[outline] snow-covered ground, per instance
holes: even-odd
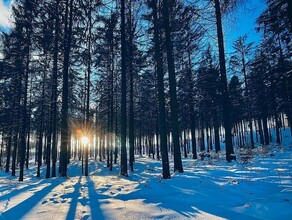
[[[292,219],[292,148],[289,140],[284,147],[272,146],[257,149],[249,156],[239,156],[236,162],[226,163],[223,154],[217,159],[195,160],[183,158],[184,173],[173,174],[171,179],[167,180],[161,179],[161,165],[159,161],[144,157],[136,157],[135,172],[131,173],[127,179],[118,176],[118,166],[114,166],[114,172],[109,172],[104,163],[91,161],[89,167],[90,177],[81,176],[81,166],[79,161],[73,161],[69,167],[69,179],[62,178],[44,179],[45,169],[42,170],[42,178],[35,178],[36,171],[34,167],[26,172],[24,182],[18,182],[16,178],[0,170],[0,219],[10,220],[23,219],[33,220],[58,219],[125,219],[129,220],[152,219],[282,219]]]

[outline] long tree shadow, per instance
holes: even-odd
[[[104,217],[103,212],[100,206],[100,199],[105,199],[110,197],[102,195],[101,195],[96,192],[95,186],[93,181],[91,177],[87,177],[88,188],[89,202],[91,213],[91,217],[93,220],[96,219],[100,220],[105,219],[105,215]]]
[[[34,188],[46,182],[46,180],[44,179],[42,180],[41,180],[32,184],[27,185],[19,189],[14,189],[8,193],[4,194],[6,195],[1,195],[0,199],[0,203],[1,202],[5,200],[10,199],[10,198],[18,195],[25,191],[29,191],[29,190]]]
[[[66,219],[67,220],[75,219],[75,216],[77,205],[79,192],[81,179],[82,179],[82,176],[80,176],[77,183],[74,186],[74,191],[72,193],[68,194],[69,195],[67,196],[72,198],[69,210],[67,214]]]
[[[0,219],[10,220],[19,219],[20,219],[26,215],[29,211],[31,211],[36,204],[41,201],[41,199],[45,197],[48,194],[55,188],[60,184],[66,180],[64,179],[56,179],[55,181],[49,182],[51,181],[46,181],[46,182],[51,185],[46,186],[42,189],[36,192],[30,197],[23,201],[19,204],[6,211],[4,211],[0,217]],[[32,185],[33,188],[36,185]]]

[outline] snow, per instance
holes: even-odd
[[[184,173],[173,173],[171,179],[165,180],[161,178],[161,162],[147,157],[136,157],[135,170],[126,178],[120,177],[118,164],[114,166],[113,172],[108,171],[104,163],[96,162],[92,160],[89,165],[90,177],[81,176],[81,163],[73,160],[69,167],[69,178],[59,178],[45,179],[45,166],[42,170],[42,178],[35,177],[36,169],[31,163],[31,169],[25,172],[25,182],[18,182],[18,178],[0,171],[0,219],[8,220],[23,219],[119,219],[201,219],[291,219],[292,213],[292,152],[291,139],[287,138],[283,146],[272,145],[264,147],[259,147],[247,158],[241,159],[239,150],[236,151],[237,161],[227,164],[223,153],[219,158],[208,158],[204,160],[183,159]]]

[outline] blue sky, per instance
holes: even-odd
[[[251,42],[251,41],[255,42],[255,45],[259,43],[261,39],[261,33],[257,33],[255,29],[257,27],[256,26],[255,22],[257,18],[265,8],[266,6],[265,0],[247,0],[249,1],[245,1],[245,5],[241,7],[238,8],[236,12],[232,15],[225,18],[224,27],[225,40],[226,44],[226,49],[228,52],[232,51],[232,45],[235,40],[240,36],[242,36],[245,34],[249,35],[248,36],[248,41]]]
[[[10,3],[10,0],[3,0],[3,2],[6,6],[7,5]]]
[[[1,0],[0,3],[0,28],[3,28],[5,26],[10,26],[9,22],[9,18],[11,13],[10,0]]]

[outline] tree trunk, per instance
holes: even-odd
[[[66,0],[65,24],[64,44],[65,46],[64,54],[63,77],[62,101],[62,108],[61,112],[62,116],[61,119],[61,140],[60,163],[60,176],[63,177],[67,177],[67,164],[68,144],[69,139],[68,130],[69,129],[68,122],[68,89],[69,91],[68,84],[69,62],[70,57],[71,39],[72,32],[73,12],[73,0],[70,0],[69,4],[69,0]],[[69,19],[69,26],[68,24],[68,20]],[[68,14],[69,14],[69,18],[68,18]]]
[[[134,95],[133,97],[134,90],[133,61],[133,33],[134,35],[132,24],[133,20],[132,19],[132,4],[131,0],[129,2],[129,14],[130,18],[128,22],[129,24],[129,32],[128,53],[128,62],[129,68],[128,66],[130,81],[130,90],[129,109],[129,161],[131,173],[133,171],[134,157]]]
[[[1,142],[0,157],[0,168],[2,168],[2,158],[3,154],[4,142],[4,134],[5,130],[4,129],[4,125],[2,129]]]
[[[234,152],[232,142],[231,125],[231,121],[229,103],[229,96],[227,84],[226,67],[225,55],[224,48],[224,43],[222,26],[222,22],[220,5],[220,1],[218,0],[214,0],[215,4],[216,22],[217,28],[217,32],[219,51],[219,59],[220,67],[221,81],[223,112],[223,117],[225,132],[226,157],[226,159],[229,163],[233,159],[235,159],[235,156],[230,156],[235,153]]]
[[[125,0],[121,0],[121,60],[122,58],[121,65],[121,82],[122,80],[121,87],[121,156],[120,171],[120,175],[124,176],[128,176],[127,167],[127,153],[126,149],[127,125],[126,126],[127,121],[126,96],[127,91],[126,78],[127,78],[126,71],[126,46],[125,25]]]
[[[52,96],[51,100],[52,100],[51,106],[52,112],[51,111],[52,116],[51,121],[52,119],[52,177],[56,177],[56,170],[57,150],[57,102],[58,94],[57,96],[58,78],[58,66],[59,38],[59,4],[60,0],[56,0],[55,15],[56,13],[55,22],[55,27],[54,46],[53,59],[52,80]]]
[[[265,143],[264,141],[265,145],[269,145],[270,141],[269,140],[269,133],[267,123],[267,118],[264,114],[263,117],[263,125],[264,137]]]
[[[182,164],[180,147],[179,142],[179,130],[178,117],[177,106],[176,83],[176,76],[174,63],[173,52],[173,43],[171,39],[171,32],[169,22],[169,0],[163,0],[163,19],[164,23],[165,35],[167,54],[167,58],[168,70],[169,78],[170,100],[171,117],[172,125],[172,133],[174,149],[174,172],[178,171],[179,172],[183,172],[183,168]]]
[[[155,54],[156,67],[157,75],[158,90],[159,110],[159,132],[160,146],[162,162],[162,171],[163,179],[170,179],[169,160],[168,156],[167,135],[167,130],[166,121],[165,106],[164,83],[164,79],[163,81],[164,76],[163,69],[163,60],[161,52],[161,44],[159,34],[158,22],[157,13],[157,4],[155,0],[153,0],[152,3],[153,9],[154,31]]]
[[[92,1],[90,0],[89,3],[89,16],[88,14],[89,23],[88,30],[89,28],[88,47],[87,72],[87,89],[86,112],[86,124],[85,129],[86,127],[86,132],[88,133],[90,128],[89,125],[89,121],[90,95],[90,88],[91,66],[91,44],[92,26],[92,5]],[[88,176],[88,147],[89,143],[87,143],[85,147],[85,176]],[[88,135],[87,133],[86,135]]]
[[[12,132],[12,128],[10,128],[8,139],[6,150],[6,161],[5,172],[8,173],[9,171],[11,152],[11,148]]]

